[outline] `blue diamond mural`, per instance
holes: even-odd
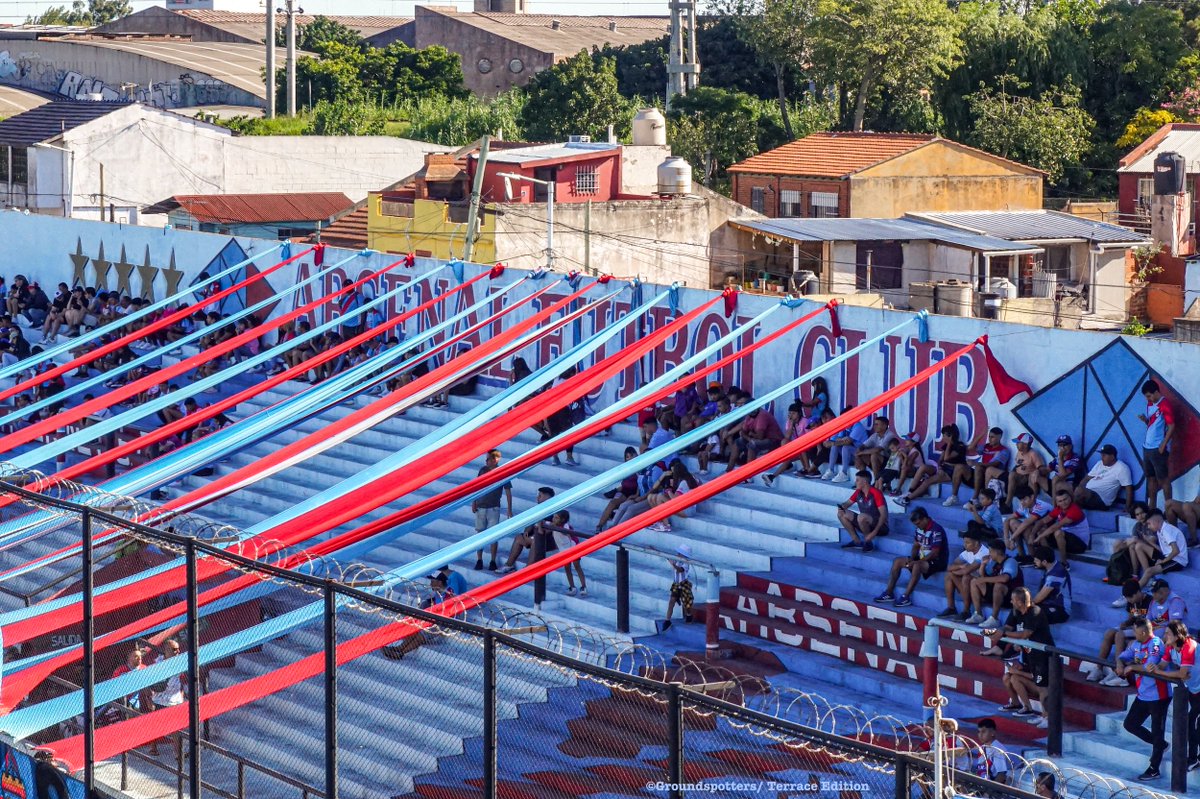
[[[1145,411],[1145,400],[1141,393],[1141,383],[1152,377],[1157,380],[1175,414],[1176,426],[1170,460],[1170,475],[1173,480],[1194,468],[1200,461],[1200,414],[1132,349],[1124,339],[1119,338],[1068,371],[1017,407],[1013,412],[1046,452],[1056,452],[1055,439],[1064,433],[1072,436],[1078,451],[1086,456],[1090,465],[1097,460],[1100,447],[1110,442],[1118,449],[1120,459],[1129,464],[1139,487],[1143,481],[1141,455],[1146,425],[1137,417]]]

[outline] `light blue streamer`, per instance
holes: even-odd
[[[23,408],[14,410],[0,418],[0,425],[10,424],[31,414],[36,411],[62,401],[66,397],[72,396],[101,385],[114,377],[157,359],[174,349],[198,340],[218,327],[233,325],[239,320],[275,304],[285,294],[290,293],[299,287],[318,280],[333,270],[358,257],[356,253],[317,272],[294,285],[251,306],[223,318],[219,324],[206,328],[199,328],[174,342],[165,344],[111,370],[71,385],[65,391],[38,400]]]
[[[66,353],[85,342],[97,339],[101,336],[121,329],[130,322],[135,321],[183,299],[199,290],[197,287],[192,286],[102,326],[94,329],[85,335],[45,349],[36,355],[0,369],[0,379],[12,376],[34,365]],[[278,244],[219,273],[208,280],[209,284],[229,276],[258,259],[275,251],[281,249],[282,245]]]

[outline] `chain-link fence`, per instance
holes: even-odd
[[[423,610],[437,599],[429,583],[397,581],[368,569],[310,560],[187,515],[163,515],[152,528],[129,521],[151,508],[75,486],[44,497],[9,484],[0,496],[0,590],[5,648],[2,730],[25,745],[47,747],[86,784],[139,797],[308,797],[456,799],[470,797],[749,796],[928,797],[936,785],[925,728],[794,690],[713,663],[683,660],[495,602],[444,618]],[[1015,760],[1010,787],[955,771],[948,776],[957,795],[1030,797],[1036,775],[1054,766]],[[1058,772],[1060,792],[1089,799],[1140,792]],[[133,690],[123,682],[148,665],[155,680]]]

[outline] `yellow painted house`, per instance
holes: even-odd
[[[466,204],[457,202],[416,198],[407,200],[396,197],[391,192],[370,193],[368,201],[368,247],[382,252],[399,253],[415,253],[419,255],[447,259],[463,257],[468,225]],[[496,260],[495,215],[481,210],[479,228],[471,260],[483,263],[490,263]]]

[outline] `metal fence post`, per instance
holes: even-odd
[[[1175,684],[1173,691],[1172,714],[1171,767],[1171,791],[1178,793],[1186,793],[1187,788],[1188,762],[1187,754],[1189,731],[1188,717],[1189,705],[1189,691],[1185,685]]]
[[[81,526],[83,594],[82,604],[83,624],[81,632],[84,658],[83,692],[84,714],[84,772],[85,794],[90,797],[95,792],[95,656],[94,633],[94,588],[93,567],[94,551],[91,528],[91,511],[85,508],[81,513]]]
[[[1064,686],[1062,662],[1061,657],[1056,653],[1050,653],[1049,658],[1048,689],[1045,700],[1045,708],[1047,715],[1048,726],[1047,733],[1047,753],[1049,757],[1061,757],[1063,745],[1063,694]]]
[[[192,799],[198,799],[202,794],[200,738],[201,731],[200,712],[199,640],[198,585],[198,570],[196,544],[194,539],[188,539],[185,546],[187,585],[187,636],[189,727],[188,731],[189,745],[189,793]]]
[[[489,630],[484,633],[483,644],[483,767],[484,799],[496,799],[498,792],[498,768],[497,689],[496,640],[494,633]]]
[[[910,782],[910,773],[908,757],[904,753],[897,752],[894,759],[895,778],[894,789],[894,799],[911,799]]]
[[[706,640],[706,659],[712,659],[719,656],[720,578],[720,573],[714,569],[708,572],[706,584],[707,601],[705,610]]]
[[[684,779],[684,737],[681,692],[678,685],[673,684],[668,687],[668,702],[667,706],[668,720],[668,780],[669,785],[668,796],[672,799],[685,799],[682,787]]]
[[[546,549],[545,538],[546,534],[539,529],[536,529],[533,536],[532,553],[530,559],[531,564],[542,560],[545,556]],[[545,576],[535,578],[534,585],[534,602],[535,608],[540,608],[541,604],[545,601],[546,589],[546,583]]]
[[[338,710],[337,661],[336,651],[337,643],[337,596],[332,579],[327,578],[324,587],[324,650],[325,660],[324,669],[326,754],[325,759],[325,791],[327,799],[338,799],[338,735],[337,730]]]
[[[630,629],[629,584],[629,551],[622,546],[618,546],[616,553],[616,574],[615,578],[616,594],[616,630],[620,633],[628,633]]]

